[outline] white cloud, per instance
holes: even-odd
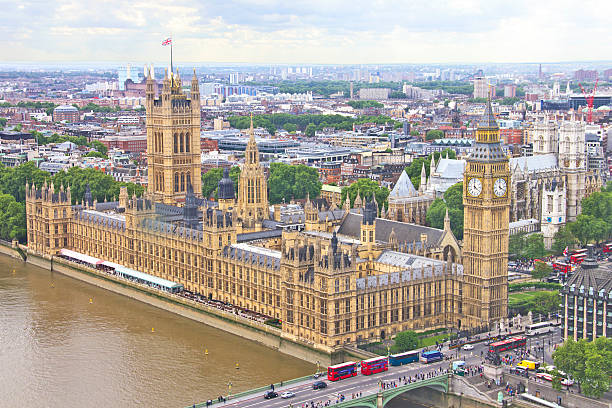
[[[381,63],[497,61],[502,62],[609,59],[612,54],[608,17],[612,9],[609,0],[586,0],[579,4],[569,0],[513,0],[333,0],[295,0],[290,2],[275,0],[132,0],[55,0],[0,0],[0,35],[4,36],[0,48],[4,61],[123,61],[148,61],[165,59],[167,51],[161,48],[160,41],[168,35],[174,35],[176,60],[188,62],[319,63]]]

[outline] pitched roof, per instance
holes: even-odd
[[[426,234],[428,246],[437,246],[441,241],[445,233],[444,230],[414,224],[406,223],[384,219],[376,218],[376,233],[375,240],[382,242],[388,242],[392,230],[394,230],[398,243],[404,243],[421,242],[421,235]],[[338,235],[344,235],[359,239],[360,235],[363,215],[351,212],[343,220],[338,230]]]
[[[389,197],[394,198],[406,197],[410,197],[418,195],[418,193],[413,184],[410,178],[406,172],[402,171],[401,175],[389,195]]]
[[[436,168],[435,173],[439,174],[441,178],[458,179],[463,177],[466,162],[465,160],[449,159],[444,158],[439,160]]]
[[[519,169],[523,170],[527,164],[527,170],[531,171],[558,168],[557,157],[554,153],[549,153],[551,154],[546,154],[530,156],[524,156],[512,158],[509,159],[510,163],[510,169],[513,171],[518,164]]]

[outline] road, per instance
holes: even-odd
[[[328,387],[321,390],[312,390],[312,384],[317,380],[313,379],[283,387],[276,387],[275,390],[279,395],[286,391],[295,392],[295,397],[288,399],[283,399],[279,397],[269,400],[263,398],[263,392],[228,401],[220,406],[226,407],[263,408],[287,408],[291,403],[294,408],[298,408],[305,404],[331,401],[332,406],[336,401],[339,395],[343,394],[345,398],[350,400],[353,394],[360,392],[364,395],[370,395],[376,393],[379,389],[379,382],[386,382],[397,381],[405,376],[413,378],[417,375],[430,373],[441,369],[443,371],[449,368],[451,361],[456,360],[463,360],[468,365],[478,365],[482,363],[481,353],[486,354],[488,347],[484,342],[474,343],[474,350],[466,351],[460,349],[450,350],[445,346],[442,350],[446,356],[451,356],[450,360],[429,364],[417,363],[396,367],[390,367],[387,372],[366,376],[359,374],[354,377],[334,382],[329,381],[325,378],[320,378],[327,383]],[[549,338],[553,345],[561,340],[561,331],[557,327],[552,334],[530,337],[528,341],[528,347],[534,348],[545,343],[545,362],[551,363],[552,346],[548,346]],[[538,353],[540,360],[542,354]]]

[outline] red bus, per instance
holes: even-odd
[[[608,243],[603,245],[603,251],[604,253],[608,253],[612,252],[612,243]]]
[[[575,264],[579,264],[582,263],[587,256],[587,254],[585,253],[581,253],[577,254],[572,254],[570,257],[570,262]]]
[[[557,262],[553,262],[553,271],[557,273],[561,273],[566,275],[571,272],[571,265],[566,263]]]
[[[502,352],[508,350],[526,346],[526,338],[521,336],[522,337],[515,337],[500,341],[489,344],[489,352]]]
[[[328,367],[328,380],[335,381],[357,375],[357,364],[354,362],[347,362]]]
[[[369,375],[374,374],[388,370],[388,362],[387,357],[377,357],[366,360],[361,361],[361,373],[364,375]]]

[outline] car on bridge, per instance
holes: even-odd
[[[467,351],[473,350],[475,347],[474,345],[470,344],[466,344],[462,346],[462,350]]]
[[[314,383],[313,384],[313,390],[323,389],[327,388],[327,384],[323,381],[318,381]]]
[[[288,391],[285,392],[281,394],[281,398],[286,399],[291,398],[295,396],[295,393]]]
[[[265,399],[272,399],[278,397],[278,393],[277,393],[274,391],[268,391],[264,396]]]

